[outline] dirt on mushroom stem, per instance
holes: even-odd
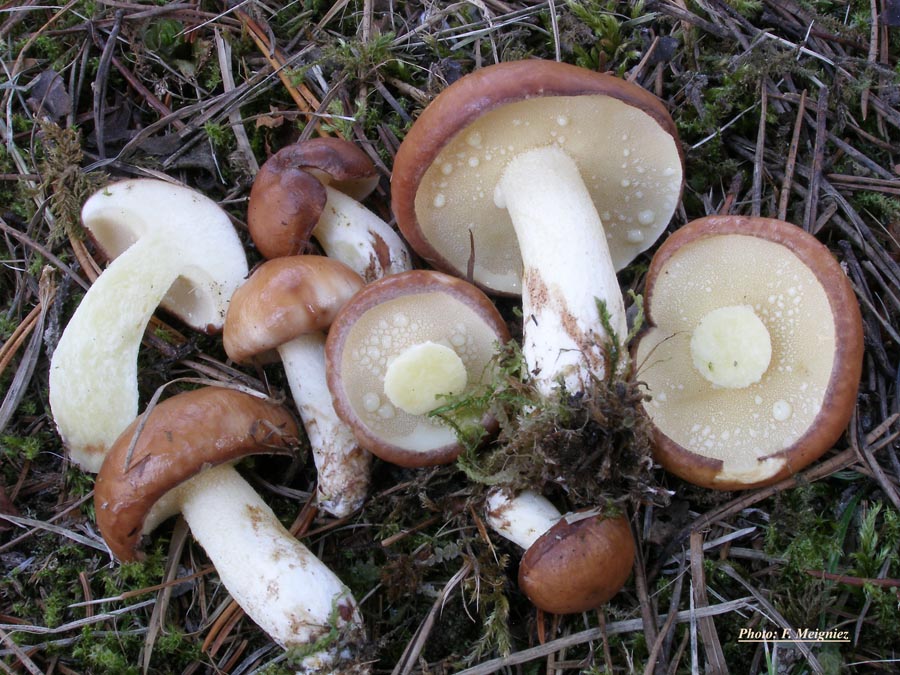
[[[497,378],[482,394],[452,401],[435,412],[456,428],[467,449],[456,462],[473,484],[473,494],[481,497],[488,487],[503,486],[516,490],[531,489],[545,495],[565,499],[565,507],[573,509],[606,505],[617,508],[649,502],[665,504],[668,494],[659,487],[653,473],[651,426],[640,405],[646,394],[644,387],[628,373],[602,379],[593,378],[582,392],[562,392],[555,398],[544,397],[521,373],[521,351],[511,342],[498,356]],[[500,432],[493,442],[479,449],[476,440],[468,436],[464,420],[483,408],[489,409],[500,422]]]

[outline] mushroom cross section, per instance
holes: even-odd
[[[325,368],[325,332],[342,306],[363,287],[363,280],[352,269],[340,262],[323,256],[301,255],[271,259],[260,265],[234,295],[226,317],[223,339],[227,355],[238,363],[262,362],[281,359],[291,392],[309,439],[318,475],[317,493],[320,508],[340,518],[361,507],[368,491],[371,456],[360,447],[351,431],[336,415],[328,389]]]
[[[605,304],[611,330],[622,340],[627,332],[623,302],[615,273],[656,240],[674,213],[682,188],[682,158],[675,125],[661,101],[637,85],[615,77],[556,62],[529,60],[492,65],[463,77],[439,94],[414,123],[397,153],[392,178],[392,205],[401,231],[414,250],[441,271],[469,278],[489,292],[522,295],[524,322],[523,354],[539,388],[549,395],[561,379],[570,391],[581,391],[590,376],[605,374],[607,333],[598,313],[597,300]]]
[[[49,398],[56,425],[73,461],[87,471],[97,472],[109,447],[138,413],[137,353],[146,327],[154,311],[161,305],[193,328],[207,332],[221,331],[230,294],[246,279],[248,267],[243,248],[227,214],[213,201],[192,189],[154,179],[135,179],[113,183],[89,198],[82,209],[83,224],[111,261],[85,295],[67,325],[50,361]]]
[[[328,383],[337,413],[354,432],[361,445],[384,460],[407,467],[421,467],[452,462],[462,449],[452,428],[427,414],[448,401],[442,396],[461,395],[472,391],[491,378],[491,365],[499,344],[509,340],[507,325],[487,296],[473,285],[439,272],[415,270],[383,278],[366,286],[341,310],[331,327],[326,344]],[[478,421],[493,430],[497,424],[489,415]]]
[[[315,238],[327,255],[345,262],[367,281],[411,268],[409,250],[397,233],[385,222],[359,203],[377,187],[378,175],[374,165],[365,153],[351,142],[336,138],[324,137],[297,142],[278,151],[263,164],[252,185],[248,208],[248,226],[252,239],[261,253],[269,259],[306,252],[311,238]]]
[[[354,598],[333,572],[285,529],[272,511],[232,465],[249,455],[290,453],[299,429],[287,409],[250,394],[228,389],[208,387],[175,395],[134,421],[113,445],[97,477],[95,492],[96,521],[112,552],[123,562],[141,558],[140,540],[165,519],[180,512],[209,557],[225,587],[247,614],[274,640],[285,648],[310,646],[334,628],[355,631],[359,640],[363,629]],[[336,644],[333,650],[311,655],[306,665],[326,666],[340,656]]]
[[[525,550],[519,569],[519,587],[537,608],[550,613],[565,614],[582,612],[597,608],[613,597],[625,584],[630,574],[635,554],[635,544],[627,519],[621,515],[607,516],[599,509],[589,509],[562,515],[551,502],[534,491],[526,490],[513,496],[505,489],[493,489],[488,494],[485,504],[487,522],[492,529]]]
[[[697,485],[722,489],[739,489],[771,484],[801,469],[828,451],[844,431],[854,409],[862,365],[863,331],[859,307],[850,284],[836,259],[817,239],[800,228],[780,220],[737,216],[711,216],[688,223],[665,241],[652,260],[645,282],[647,325],[634,348],[634,362],[651,398],[643,404],[654,426],[656,459],[669,471]]]

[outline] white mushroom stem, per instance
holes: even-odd
[[[394,357],[387,366],[384,377],[384,392],[393,405],[412,415],[424,415],[442,404],[441,396],[454,396],[464,391],[468,382],[468,373],[464,362],[451,347],[430,341],[426,341],[409,346]]]
[[[229,463],[207,469],[169,493],[165,499],[164,509],[181,511],[195,538],[207,553],[224,585],[237,603],[273,640],[286,649],[306,649],[320,641],[322,648],[304,659],[302,666],[313,672],[324,672],[337,660],[351,655],[342,652],[342,641],[328,639],[334,627],[348,632],[362,630],[362,621],[351,592],[331,570],[285,529],[270,508]],[[147,518],[146,532],[159,518]]]
[[[107,450],[138,414],[137,357],[142,338],[148,322],[184,265],[180,253],[158,236],[146,235],[117,257],[93,283],[69,322],[52,356],[49,378],[49,398],[55,422],[72,460],[84,470],[95,473],[99,470]]]
[[[366,497],[370,480],[371,454],[359,448],[351,431],[336,415],[326,381],[324,351],[324,336],[311,336],[283,345],[279,350],[283,360],[294,399],[309,437],[318,474],[318,494],[320,506],[333,516],[342,517],[360,508]],[[313,235],[328,256],[347,265],[368,283],[413,268],[408,248],[396,232],[386,223],[352,197],[325,184],[327,199]]]
[[[690,346],[693,364],[699,373],[706,379],[717,386],[732,389],[744,388],[760,381],[770,365],[772,353],[771,337],[766,326],[749,305],[732,305],[715,308],[705,315],[692,332]]]
[[[511,160],[500,179],[495,192],[497,206],[508,210],[517,235],[524,267],[522,304],[524,319],[523,356],[539,390],[546,395],[553,394],[561,380],[569,392],[583,391],[592,376],[604,378],[607,368],[604,349],[613,336],[608,335],[598,314],[597,301],[605,303],[610,325],[618,340],[624,341],[627,331],[624,304],[601,220],[575,162],[564,150],[553,145],[521,153]],[[623,349],[619,366],[623,368],[628,358]]]
[[[514,496],[504,489],[494,489],[488,495],[485,506],[486,519],[490,527],[505,538],[526,550],[543,534],[562,518],[561,513],[551,502],[541,495],[531,490],[525,490]]]
[[[278,347],[294,401],[308,436],[318,476],[318,499],[320,507],[336,517],[343,517],[360,508],[367,495],[370,479],[371,454],[360,448],[350,429],[336,414],[327,385],[325,369],[324,334],[319,333],[298,337]]]
[[[326,185],[327,200],[317,225],[312,234],[328,256],[347,264],[368,283],[387,275],[409,270],[412,266],[410,255],[405,243],[389,225],[354,199],[336,189]]]

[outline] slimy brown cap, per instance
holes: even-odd
[[[303,253],[308,245],[312,232],[319,220],[326,203],[325,183],[357,200],[363,200],[377,186],[378,176],[374,165],[366,154],[351,142],[339,138],[323,137],[299,142],[285,147],[274,154],[264,163],[254,180],[248,204],[248,226],[252,239],[261,253],[268,258],[272,258]]]
[[[289,454],[297,441],[299,430],[294,418],[284,407],[246,393],[218,387],[208,387],[178,394],[154,407],[146,417],[139,417],[125,430],[111,448],[98,474],[95,486],[95,508],[98,527],[114,555],[125,562],[139,557],[140,539],[148,522],[155,524],[174,513],[167,511],[147,517],[166,494],[208,467],[236,461],[251,455],[268,454]],[[142,423],[142,427],[132,450],[135,432]]]

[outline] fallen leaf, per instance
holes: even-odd
[[[48,116],[54,123],[70,112],[72,108],[72,101],[67,91],[62,78],[56,71],[50,69],[41,72],[31,83],[31,94],[27,101],[29,106],[35,114]]]

